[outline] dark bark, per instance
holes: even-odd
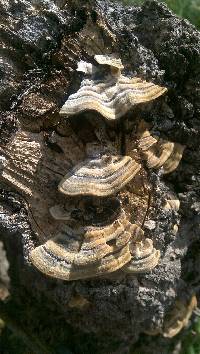
[[[154,1],[148,1],[141,7],[126,7],[105,1],[50,1],[16,1],[0,1],[1,21],[1,55],[0,72],[2,83],[0,91],[1,125],[0,141],[2,148],[2,157],[0,161],[0,172],[4,171],[7,160],[15,159],[13,142],[19,130],[26,133],[30,140],[38,143],[45,163],[52,171],[52,181],[42,163],[38,167],[41,171],[40,175],[30,177],[33,194],[28,200],[22,186],[16,185],[16,174],[12,171],[13,180],[2,177],[0,225],[1,237],[4,243],[10,266],[9,274],[11,279],[11,303],[20,317],[15,320],[36,337],[39,329],[39,337],[45,344],[48,352],[56,352],[56,345],[68,342],[68,346],[73,353],[90,352],[127,352],[130,345],[138,340],[140,334],[146,331],[162,331],[164,318],[173,307],[177,298],[187,302],[194,293],[198,295],[200,274],[199,267],[200,256],[199,247],[200,217],[200,159],[199,148],[200,108],[199,91],[200,69],[200,35],[191,24],[173,15],[165,6]],[[152,123],[154,132],[167,139],[186,145],[182,161],[177,170],[163,179],[156,173],[151,173],[149,177],[153,185],[157,187],[156,198],[160,198],[167,187],[177,193],[181,203],[180,211],[175,214],[163,214],[160,209],[155,216],[156,228],[147,232],[161,252],[161,260],[158,267],[148,274],[107,279],[101,278],[68,282],[48,278],[33,269],[28,259],[29,251],[38,243],[33,221],[38,225],[36,214],[37,206],[39,211],[39,226],[48,231],[45,203],[51,198],[56,199],[53,190],[59,182],[58,164],[62,170],[67,166],[64,157],[74,158],[69,153],[59,156],[56,167],[54,161],[57,145],[51,142],[54,130],[68,141],[69,135],[81,141],[80,134],[59,117],[59,111],[69,94],[78,90],[82,76],[76,70],[78,60],[94,61],[93,53],[105,51],[119,54],[125,67],[125,73],[131,76],[135,75],[167,87],[167,95],[152,104],[135,109],[131,114]],[[81,295],[89,301],[90,306],[84,309],[71,308],[67,305],[75,295]],[[145,353],[156,353],[160,344],[164,354],[164,344],[168,349],[169,339],[157,338],[157,345],[148,342]],[[172,235],[172,225],[179,223],[178,235]],[[82,153],[82,140],[78,146],[73,142],[78,154]],[[18,166],[15,162],[12,167],[17,172]],[[50,185],[46,187],[45,182],[49,177]],[[130,126],[134,120],[128,115]],[[83,339],[83,332],[87,333],[87,340]],[[90,40],[91,35],[96,36],[94,41]],[[24,166],[23,173],[28,172]]]

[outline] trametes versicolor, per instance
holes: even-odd
[[[132,180],[141,169],[141,165],[131,157],[118,154],[98,147],[94,142],[94,149],[89,144],[88,156],[68,172],[60,182],[58,188],[60,192],[67,196],[81,197],[82,199],[90,197],[92,206],[96,205],[96,214],[90,225],[85,222],[84,218],[74,227],[69,226],[70,212],[62,205],[56,205],[49,210],[53,218],[66,222],[60,232],[51,239],[34,249],[31,253],[31,262],[42,272],[53,277],[66,280],[73,280],[94,277],[114,272],[120,269],[122,272],[133,274],[151,271],[159,263],[160,251],[155,249],[152,240],[144,237],[144,233],[140,226],[130,222],[120,204],[116,194]],[[79,62],[78,69],[86,73],[86,78],[82,82],[79,90],[70,96],[60,110],[60,114],[67,117],[79,114],[84,111],[91,110],[98,112],[107,120],[115,121],[124,115],[137,104],[151,101],[164,94],[168,89],[135,77],[129,78],[120,74],[123,67],[121,60],[113,55],[95,55],[96,66],[83,62]],[[150,135],[148,128],[138,130],[138,148],[141,152],[148,168],[162,168],[164,173],[170,173],[177,167],[181,159],[184,149],[182,145],[170,142]],[[171,196],[166,201],[164,208],[178,210],[179,202],[175,197]],[[105,210],[109,210],[107,221],[105,217]],[[99,77],[103,69],[103,79]],[[110,207],[106,208],[106,203],[110,203]]]

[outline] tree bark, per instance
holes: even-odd
[[[20,0],[16,2],[10,1],[0,1],[0,7],[2,16],[1,25],[2,60],[0,66],[2,85],[0,90],[1,130],[0,138],[1,148],[0,170],[1,174],[1,191],[0,236],[3,241],[9,263],[10,289],[11,298],[7,304],[1,304],[0,315],[4,313],[25,332],[33,344],[31,349],[33,353],[57,353],[67,347],[72,353],[93,352],[102,353],[127,352],[132,344],[136,343],[140,335],[145,332],[159,335],[152,342],[147,336],[140,348],[145,347],[145,353],[157,353],[160,344],[161,353],[167,353],[170,340],[161,338],[168,314],[175,311],[177,301],[188,304],[192,296],[198,296],[200,280],[199,263],[200,259],[199,244],[200,218],[200,168],[199,140],[200,116],[199,84],[200,76],[200,35],[190,23],[178,18],[169,11],[166,6],[155,1],[148,1],[141,7],[124,7],[114,2],[102,1],[80,1],[50,0],[37,2]],[[131,151],[132,137],[135,121],[146,120],[151,126],[154,133],[165,139],[176,142],[185,146],[183,157],[177,169],[165,177],[154,171],[147,175],[154,189],[154,197],[159,201],[167,190],[175,192],[180,200],[181,206],[178,212],[163,213],[160,206],[154,215],[155,228],[144,226],[144,231],[161,253],[159,265],[149,273],[139,275],[104,277],[85,280],[67,281],[58,280],[45,276],[34,268],[29,259],[30,251],[57,231],[59,224],[52,221],[48,208],[65,200],[58,192],[57,187],[63,175],[74,165],[82,160],[85,155],[86,136],[94,134],[92,125],[76,117],[72,122],[60,117],[59,111],[69,95],[77,91],[84,76],[75,70],[80,59],[94,64],[94,54],[117,53],[123,62],[125,75],[131,77],[136,76],[168,88],[167,94],[152,103],[140,105],[127,114],[125,125],[107,126],[108,134],[113,140],[113,134],[117,141],[126,141],[126,151]],[[139,210],[129,202],[126,210],[138,224],[146,200],[138,201]],[[81,307],[73,304],[76,298],[85,298],[88,305]],[[132,192],[126,190],[122,199],[128,196],[130,201]],[[178,234],[173,233],[173,226],[178,224]]]

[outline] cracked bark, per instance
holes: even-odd
[[[1,31],[2,57],[0,69],[2,84],[0,91],[1,123],[0,141],[2,157],[0,161],[1,178],[1,220],[0,229],[10,266],[9,273],[11,280],[10,290],[12,303],[17,304],[17,314],[24,313],[16,320],[35,335],[37,326],[41,327],[41,336],[47,346],[50,336],[49,352],[55,352],[59,341],[69,340],[68,345],[73,353],[83,351],[83,332],[87,332],[87,341],[84,345],[87,351],[95,350],[100,353],[111,352],[127,352],[131,344],[136,342],[143,331],[161,330],[165,316],[171,310],[177,298],[186,301],[199,291],[199,212],[200,159],[199,148],[199,90],[200,68],[199,64],[200,36],[193,26],[173,15],[165,6],[149,0],[141,7],[126,7],[104,1],[88,1],[83,4],[77,1],[20,1],[0,1],[2,17]],[[77,121],[72,126],[59,117],[59,111],[69,94],[78,90],[82,77],[76,70],[78,60],[93,62],[93,54],[113,52],[120,55],[127,75],[135,75],[168,87],[167,97],[156,102],[136,109],[131,114],[152,123],[155,133],[186,146],[181,164],[178,169],[163,180],[156,174],[150,175],[151,183],[157,186],[157,198],[161,198],[166,186],[176,191],[181,203],[179,215],[164,215],[160,213],[155,217],[156,229],[146,231],[162,253],[161,262],[151,273],[123,279],[98,279],[70,282],[59,281],[48,278],[33,269],[28,261],[28,254],[37,241],[35,234],[39,227],[47,233],[54,230],[47,210],[57,199],[55,189],[66,170],[84,156],[84,134],[80,131],[92,133],[83,123],[77,130]],[[167,351],[169,340],[159,337],[155,340],[146,339],[145,353],[158,352],[158,346]],[[129,117],[125,128],[119,125],[116,129],[120,141],[126,142],[126,150],[131,150],[130,140],[124,138],[124,130],[128,137],[134,120]],[[75,296],[84,296],[91,305],[82,310],[67,305]],[[179,234],[175,238],[171,232],[172,225],[179,221]],[[33,149],[36,156],[35,166],[30,156]],[[5,170],[6,162],[11,160],[9,172]],[[61,332],[57,338],[58,327]]]

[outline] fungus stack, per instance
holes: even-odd
[[[141,229],[136,225],[131,224],[126,218],[125,213],[122,211],[121,215],[111,224],[103,226],[97,226],[80,227],[72,229],[66,225],[58,235],[44,244],[36,248],[32,253],[32,259],[36,267],[46,274],[60,279],[71,280],[93,277],[99,275],[112,272],[118,269],[131,260],[129,241],[133,237],[137,238],[138,234],[140,234]]]
[[[32,262],[39,270],[48,275],[61,279],[72,280],[88,278],[116,271],[121,268],[132,259],[130,248],[133,241],[140,240],[144,234],[138,225],[129,222],[124,211],[115,198],[109,196],[114,195],[132,179],[140,169],[140,165],[127,156],[120,156],[104,155],[96,158],[89,158],[82,163],[74,167],[61,181],[59,185],[59,191],[67,196],[73,196],[85,198],[89,196],[91,199],[91,208],[96,203],[98,206],[98,217],[92,221],[92,225],[87,226],[84,220],[79,222],[79,224],[72,228],[66,224],[61,232],[44,244],[35,248],[31,253],[31,258]],[[65,211],[63,206],[57,205],[50,210],[52,216],[57,220],[69,220],[69,214]],[[112,212],[107,214],[107,221],[101,212],[109,202]]]
[[[83,205],[82,217],[76,224],[70,225],[69,221],[71,217],[69,212],[64,205],[56,205],[50,208],[50,212],[53,218],[64,223],[60,232],[45,243],[35,248],[31,253],[31,262],[42,272],[53,277],[68,280],[91,278],[120,270],[126,273],[138,273],[152,270],[158,263],[161,253],[153,247],[153,241],[144,237],[144,233],[140,226],[129,221],[122,207],[117,195],[140,172],[141,164],[133,158],[121,154],[109,148],[109,144],[103,147],[95,141],[88,144],[88,152],[86,158],[71,169],[62,179],[59,184],[58,189],[66,198],[81,198]],[[71,95],[61,109],[60,114],[66,116],[77,115],[84,111],[94,110],[98,118],[99,113],[107,120],[116,120],[124,115],[137,104],[151,101],[166,92],[166,88],[144,81],[139,78],[127,78],[120,73],[123,67],[120,59],[113,56],[96,55],[97,66],[82,62],[77,69],[82,70],[88,77],[83,80],[80,88],[76,93]],[[182,146],[152,136],[147,129],[140,132],[138,146],[147,161],[147,166],[151,168],[164,168],[165,173],[171,172],[179,163],[183,150]],[[90,207],[96,210],[92,218],[86,218],[88,210],[88,199]],[[172,204],[168,201],[167,207]]]

